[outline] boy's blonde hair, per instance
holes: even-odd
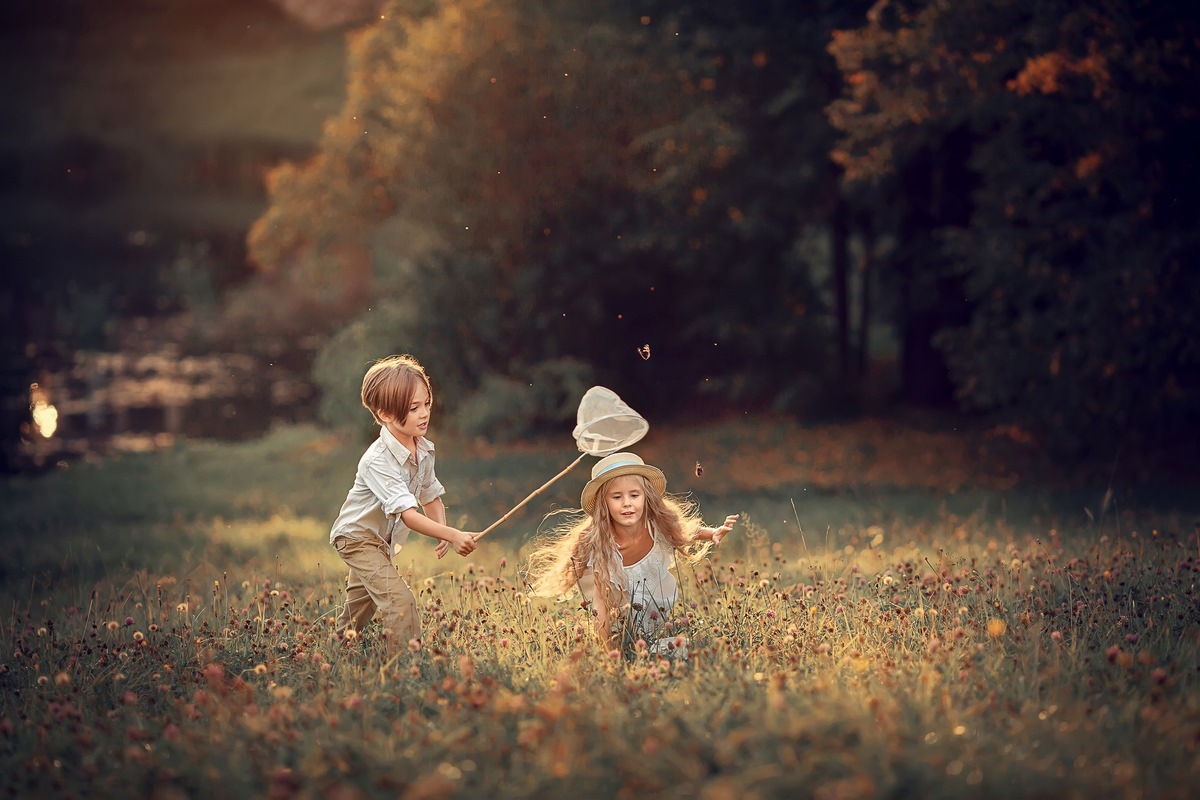
[[[388,356],[377,361],[367,370],[362,382],[361,399],[363,406],[371,412],[377,424],[383,424],[379,417],[380,411],[393,417],[402,425],[406,419],[417,388],[423,384],[432,402],[433,394],[429,380],[423,368],[413,356],[405,354]]]

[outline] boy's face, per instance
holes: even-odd
[[[430,395],[425,386],[418,384],[406,414],[401,420],[385,412],[379,412],[380,419],[394,436],[401,441],[412,440],[425,435],[428,428],[432,404]]]
[[[645,490],[642,482],[633,476],[621,476],[610,481],[603,487],[602,495],[611,519],[623,536],[635,534],[643,521],[645,506]]]

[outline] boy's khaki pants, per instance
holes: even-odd
[[[334,542],[334,547],[350,569],[346,602],[336,622],[336,631],[340,633],[351,627],[361,631],[378,610],[390,650],[405,646],[409,641],[420,637],[420,625],[415,596],[391,561],[389,546],[369,533],[362,536],[338,536]]]

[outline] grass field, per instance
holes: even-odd
[[[782,422],[746,422],[652,433],[638,450],[666,470],[672,490],[693,492],[710,519],[741,511],[744,524],[709,562],[685,571],[679,625],[692,638],[692,657],[683,662],[609,652],[590,641],[578,602],[535,600],[524,595],[521,552],[550,509],[573,505],[587,472],[583,465],[484,541],[475,556],[435,561],[431,542],[414,541],[397,557],[423,607],[423,645],[388,661],[372,628],[352,642],[330,635],[345,576],[327,541],[329,523],[346,491],[361,445],[313,428],[285,428],[246,444],[188,443],[170,451],[69,468],[0,485],[5,551],[0,561],[0,792],[3,796],[288,797],[706,797],[1187,797],[1200,781],[1200,604],[1196,500],[1184,489],[1151,498],[1113,485],[1050,487],[981,460],[962,438],[869,422],[807,429]],[[451,522],[480,529],[575,457],[567,442],[491,451],[481,445],[439,440],[439,474],[448,488]]]

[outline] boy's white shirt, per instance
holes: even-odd
[[[331,544],[337,537],[358,532],[369,532],[391,546],[391,555],[395,555],[407,541],[410,530],[403,522],[400,515],[410,508],[422,507],[442,496],[446,491],[434,472],[434,444],[424,436],[417,439],[416,466],[412,466],[412,454],[384,425],[378,438],[369,446],[360,459],[354,482],[331,530],[330,538]]]

